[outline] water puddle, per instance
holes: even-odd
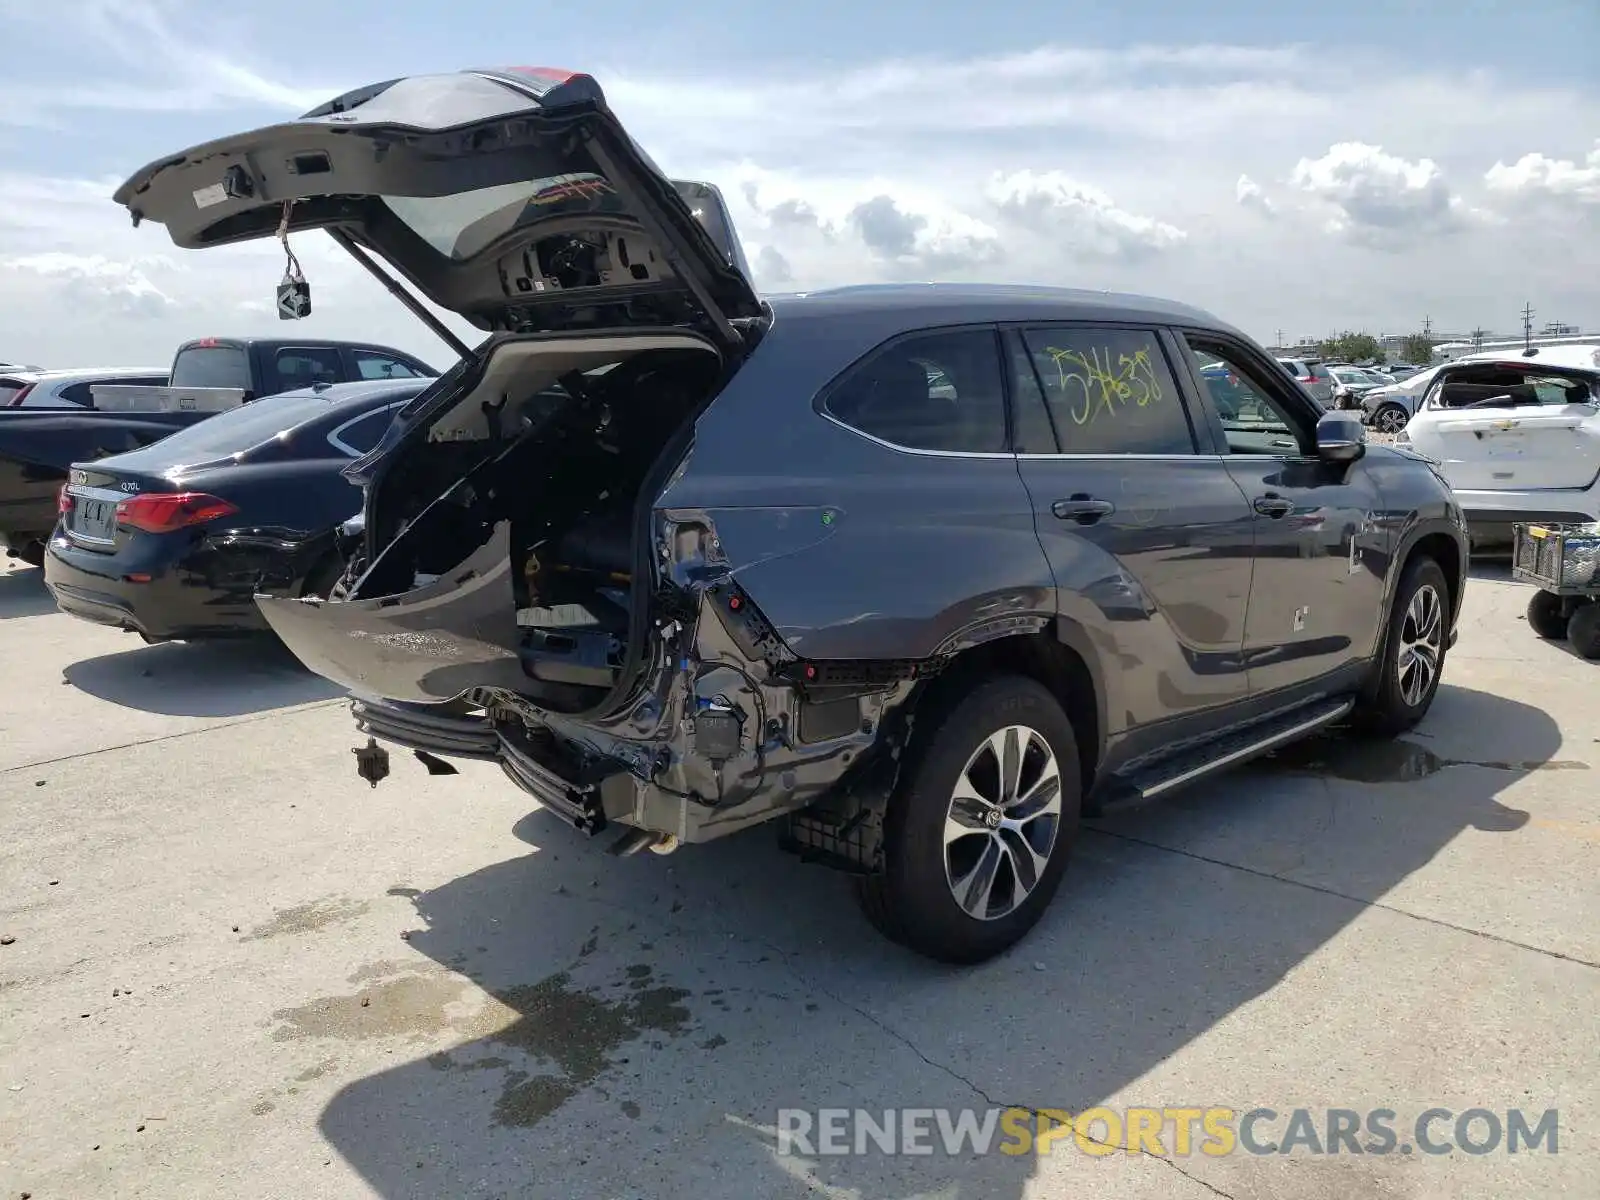
[[[1304,772],[1347,781],[1373,784],[1409,782],[1424,779],[1448,767],[1472,767],[1516,773],[1557,770],[1590,770],[1590,764],[1573,760],[1514,761],[1458,759],[1442,757],[1419,743],[1402,740],[1360,739],[1335,736],[1313,737],[1271,753],[1260,760],[1261,765],[1289,771]]]

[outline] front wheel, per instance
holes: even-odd
[[[1396,592],[1376,678],[1355,713],[1357,722],[1373,733],[1392,736],[1413,728],[1427,714],[1438,689],[1446,656],[1449,621],[1449,592],[1444,572],[1433,559],[1424,557],[1411,561],[1402,575]]]
[[[1397,434],[1406,427],[1410,419],[1409,415],[1402,406],[1390,403],[1381,405],[1373,417],[1373,424],[1379,432],[1390,435]]]
[[[1073,727],[1056,699],[1039,683],[1017,675],[986,680],[934,717],[915,739],[900,783],[890,801],[885,827],[884,870],[858,883],[864,913],[882,933],[929,958],[969,965],[989,959],[1019,941],[1038,921],[1060,883],[1079,826],[1081,781]]]

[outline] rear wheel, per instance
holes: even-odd
[[[935,715],[917,738],[886,817],[884,871],[858,883],[865,915],[887,936],[935,960],[963,964],[985,961],[1016,943],[1036,924],[1059,885],[1077,833],[1082,798],[1076,741],[1068,718],[1050,692],[1031,678],[1005,676],[985,681]]]
[[[14,551],[15,557],[26,564],[36,568],[42,568],[44,564],[46,547],[44,542],[36,540],[26,543]]]
[[[1410,416],[1400,404],[1387,403],[1380,406],[1373,417],[1373,425],[1379,432],[1390,435],[1397,434],[1409,423]]]
[[[1437,692],[1444,665],[1449,622],[1449,592],[1444,572],[1432,558],[1420,557],[1408,563],[1397,587],[1377,678],[1354,714],[1357,722],[1371,732],[1391,737],[1415,726],[1425,716]]]
[[[1575,610],[1567,624],[1567,637],[1572,648],[1585,659],[1600,660],[1600,602],[1592,601]]]
[[[1568,618],[1563,598],[1542,588],[1530,598],[1526,611],[1526,619],[1530,627],[1538,637],[1546,639],[1560,639],[1566,637],[1568,632]]]

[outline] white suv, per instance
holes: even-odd
[[[1600,521],[1600,352],[1587,347],[1583,355],[1550,356],[1574,361],[1543,361],[1543,356],[1485,355],[1455,361],[1437,368],[1417,410],[1396,441],[1433,460],[1450,483],[1468,523],[1474,546],[1509,544],[1514,523],[1533,521],[1572,523]]]

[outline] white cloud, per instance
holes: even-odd
[[[771,290],[902,279],[1008,279],[1154,292],[1195,302],[1265,337],[1286,322],[1305,328],[1412,328],[1425,312],[1439,325],[1510,326],[1522,301],[1600,326],[1587,274],[1572,271],[1574,229],[1600,184],[1600,149],[1581,161],[1523,153],[1554,126],[1600,129],[1600,101],[1592,89],[1438,68],[1417,59],[1350,89],[1326,76],[1319,52],[1310,47],[1138,46],[1110,50],[1073,44],[995,55],[888,61],[840,70],[731,65],[723,75],[647,75],[630,65],[594,68],[625,124],[670,173],[716,181],[730,201],[760,286]],[[180,254],[157,226],[134,231],[108,197],[124,172],[178,147],[153,122],[181,121],[188,141],[285,118],[345,89],[426,63],[424,49],[387,67],[342,50],[358,30],[332,15],[317,46],[308,48],[291,25],[187,0],[65,0],[26,9],[22,27],[0,5],[0,34],[25,50],[0,126],[12,121],[7,147],[50,154],[115,128],[119,158],[95,158],[94,179],[0,175],[0,321],[32,344],[10,352],[68,362],[86,341],[74,306],[98,305],[94,342],[140,358],[201,332],[279,332],[269,304],[283,261],[272,243]],[[322,237],[296,244],[313,286],[314,312],[305,333],[374,336],[443,360],[440,344]],[[1561,202],[1535,222],[1516,219],[1516,199]],[[95,70],[69,72],[74,55],[99,54]],[[1504,222],[1489,236],[1488,202]]]
[[[1316,159],[1301,158],[1291,173],[1290,183],[1320,200],[1332,210],[1331,228],[1358,238],[1379,241],[1454,228],[1461,215],[1461,204],[1436,163],[1428,157],[1413,161],[1385,152],[1380,146],[1357,142],[1340,142]]]
[[[1503,195],[1545,197],[1567,199],[1589,204],[1600,204],[1600,139],[1582,162],[1569,159],[1552,158],[1537,152],[1526,153],[1510,165],[1498,161],[1485,173],[1485,185],[1493,192]]]
[[[1056,170],[1040,173],[1024,170],[992,177],[986,194],[1004,218],[1013,224],[1044,239],[1058,253],[1092,259],[1134,261],[1181,245],[1188,237],[1184,231],[1165,221],[1120,209],[1104,191],[1072,179]]]
[[[69,303],[81,321],[109,316],[160,317],[172,309],[175,301],[152,282],[140,262],[115,261],[99,255],[83,256],[54,252],[33,255],[0,257],[0,290],[23,292],[32,290],[23,276],[30,276],[48,286],[55,285],[61,298]]]
[[[1240,174],[1235,187],[1235,197],[1238,204],[1242,207],[1254,210],[1264,215],[1271,216],[1277,213],[1276,203],[1269,197],[1261,186],[1247,175]]]

